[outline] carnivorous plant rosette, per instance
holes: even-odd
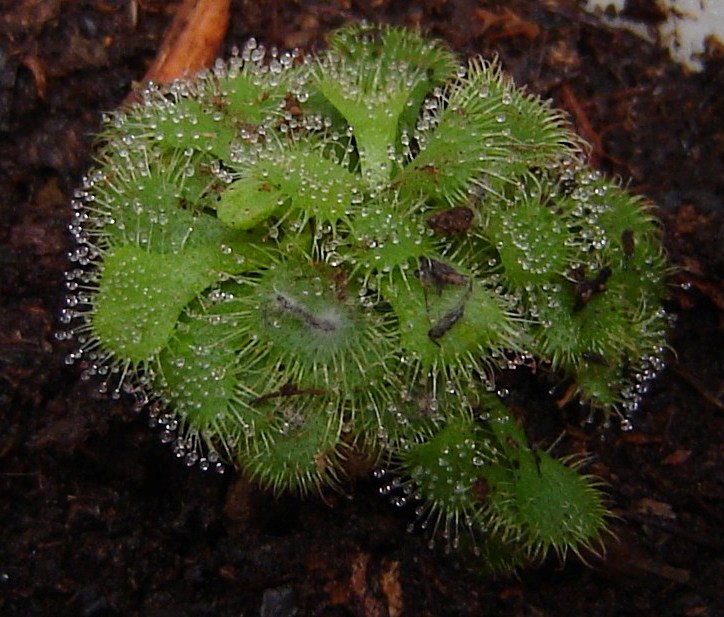
[[[79,345],[70,360],[82,362],[84,378],[100,375],[109,390],[134,389],[158,402],[153,415],[180,458],[207,468],[232,464],[271,490],[303,493],[344,482],[348,456],[360,453],[386,470],[384,490],[400,504],[414,503],[419,523],[450,546],[467,543],[495,570],[512,568],[528,559],[592,546],[605,528],[606,511],[596,480],[580,472],[579,465],[534,448],[496,390],[500,371],[533,364],[571,386],[584,404],[627,422],[662,362],[666,319],[662,308],[665,266],[656,223],[646,204],[586,165],[586,146],[550,104],[515,87],[496,63],[474,58],[463,68],[445,44],[393,26],[349,26],[331,35],[328,51],[311,58],[266,49],[253,40],[230,59],[189,80],[144,88],[141,102],[107,115],[95,166],[75,196],[73,269],[68,272],[69,302],[62,319]]]

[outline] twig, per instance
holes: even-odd
[[[143,78],[144,82],[153,81],[159,83],[167,83],[175,79],[191,75],[210,65],[219,54],[219,49],[227,31],[230,14],[230,0],[184,0],[179,7],[173,20],[164,37],[156,57]],[[137,96],[133,92],[127,97],[126,102],[134,102]]]

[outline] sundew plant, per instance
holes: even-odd
[[[231,464],[269,490],[306,493],[344,484],[352,457],[377,464],[385,492],[399,505],[412,504],[418,526],[449,547],[470,546],[489,570],[505,570],[552,552],[562,555],[597,545],[608,516],[596,480],[581,472],[581,461],[559,460],[532,445],[506,405],[499,377],[502,371],[524,367],[565,387],[590,409],[627,425],[652,377],[661,368],[666,320],[662,308],[665,266],[656,223],[646,204],[586,165],[586,145],[548,103],[515,87],[497,64],[475,57],[464,67],[444,44],[392,26],[348,26],[329,37],[329,50],[311,58],[264,48],[252,40],[230,59],[193,78],[143,89],[141,102],[106,116],[96,163],[75,195],[73,268],[67,273],[69,292],[61,338],[74,338],[84,378],[98,376],[112,393],[132,389],[151,402],[151,417],[187,464],[219,469]]]

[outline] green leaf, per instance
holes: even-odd
[[[149,253],[138,247],[128,245],[114,249],[105,256],[97,291],[94,300],[94,310],[91,321],[94,333],[108,351],[121,362],[130,361],[134,366],[148,361],[167,344],[182,310],[196,295],[215,281],[220,276],[214,268],[217,262],[217,249],[203,248],[184,251],[178,254],[163,254]]]

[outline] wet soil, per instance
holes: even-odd
[[[724,614],[724,402],[724,163],[724,63],[713,47],[703,72],[695,75],[670,62],[662,51],[626,33],[609,31],[570,0],[295,1],[234,1],[225,51],[253,36],[269,44],[314,48],[323,45],[325,32],[348,21],[363,19],[422,26],[464,54],[498,55],[517,81],[566,109],[579,130],[591,141],[593,161],[608,174],[616,174],[658,205],[672,266],[670,310],[676,315],[669,366],[652,389],[631,433],[612,428],[582,431],[572,411],[535,428],[545,441],[566,429],[561,449],[591,452],[591,470],[606,481],[616,519],[606,558],[585,564],[575,556],[562,566],[555,558],[508,579],[481,579],[469,557],[427,549],[427,537],[405,532],[413,513],[397,509],[378,496],[378,484],[369,477],[348,488],[348,494],[302,500],[263,496],[231,470],[222,476],[183,467],[129,399],[111,400],[63,361],[72,344],[54,339],[69,248],[70,195],[91,160],[92,137],[103,111],[117,107],[151,62],[178,3],[161,0],[0,0],[0,530],[0,614],[6,616],[283,617],[512,616],[656,616],[711,617]]]

